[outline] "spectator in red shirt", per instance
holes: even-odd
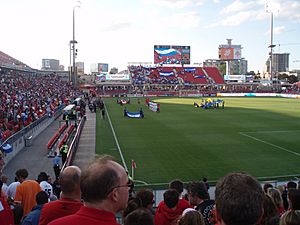
[[[182,211],[181,213],[187,208],[192,208],[192,207],[187,200],[182,198],[182,193],[184,189],[184,185],[182,181],[177,179],[174,180],[169,183],[169,188],[171,189],[175,189],[179,194],[179,201],[177,207]]]
[[[182,212],[181,209],[177,208],[178,203],[179,199],[179,193],[174,189],[170,189],[166,191],[165,191],[163,195],[164,200],[160,202],[157,209],[156,210],[154,220],[155,225],[175,225],[177,221],[177,219],[181,216]]]
[[[110,157],[106,155],[105,157],[99,158],[88,166],[86,170],[82,173],[80,185],[82,193],[82,197],[84,201],[84,205],[73,215],[60,218],[49,223],[49,225],[64,225],[68,224],[77,225],[117,225],[115,214],[125,209],[128,201],[130,183],[126,172],[124,168]]]
[[[58,218],[59,218],[76,213],[80,209],[83,204],[81,202],[81,194],[80,185],[81,171],[79,167],[75,166],[69,166],[64,169],[61,173],[59,179],[61,190],[61,195],[59,200],[53,201],[48,203],[43,206],[39,222],[39,225],[46,225],[50,222]]]

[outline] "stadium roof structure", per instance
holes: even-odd
[[[32,69],[29,66],[19,60],[16,59],[1,51],[0,52],[0,66],[6,66],[12,68],[27,68]]]

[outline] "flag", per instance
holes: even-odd
[[[135,160],[132,160],[132,168],[136,169],[136,165]]]
[[[159,72],[159,75],[162,76],[166,77],[171,76],[175,75],[174,74],[174,72]]]

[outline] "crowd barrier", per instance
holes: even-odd
[[[60,116],[65,105],[61,105],[54,114],[50,117],[46,115],[37,120],[25,127],[21,130],[11,136],[6,140],[2,143],[1,147],[7,144],[11,145],[13,150],[9,153],[5,154],[5,158],[6,166],[21,150],[25,147],[29,147],[31,144],[34,138],[36,137],[46,128],[58,117]]]

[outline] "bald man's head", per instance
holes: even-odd
[[[74,192],[78,191],[78,187],[79,189],[80,187],[81,169],[79,167],[75,166],[67,166],[60,174],[60,178],[59,183],[60,181],[61,189],[62,193],[67,194],[71,194]]]

